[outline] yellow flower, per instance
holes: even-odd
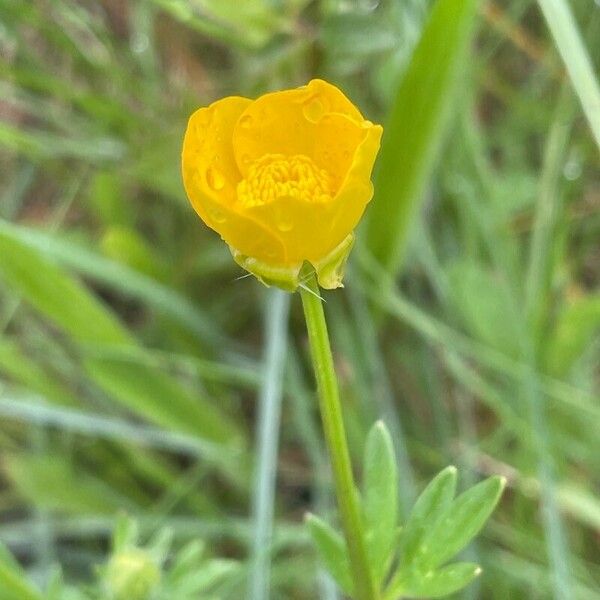
[[[289,289],[296,289],[300,270],[306,260],[314,266],[322,286],[331,289],[341,285],[343,267],[354,238],[353,232],[373,194],[370,177],[383,129],[367,120],[338,88],[322,80],[312,80],[307,86],[266,94],[253,101],[242,97],[227,97],[195,112],[190,118],[183,145],[182,170],[185,188],[192,205],[203,221],[228,243],[236,261],[264,282]]]

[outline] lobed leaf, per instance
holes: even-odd
[[[423,541],[423,545],[419,553],[418,561],[420,565],[432,569],[442,564],[454,556],[468,544],[471,540],[481,529],[498,503],[505,485],[505,478],[497,476],[493,476],[474,486],[459,496],[452,504],[442,519],[438,520],[429,530]]]

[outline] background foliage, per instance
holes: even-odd
[[[58,582],[54,565],[61,563],[66,582],[106,582],[93,571],[101,563],[110,573],[110,538],[119,509],[137,517],[143,542],[168,525],[173,545],[200,574],[217,567],[217,597],[244,597],[250,571],[272,579],[272,598],[336,598],[332,584],[317,573],[315,552],[301,523],[305,511],[329,512],[331,497],[298,298],[291,297],[288,351],[281,369],[275,364],[282,352],[262,352],[271,343],[286,344],[287,310],[275,310],[270,292],[240,273],[222,243],[196,219],[185,198],[179,176],[180,142],[191,110],[227,94],[254,95],[322,76],[340,85],[368,116],[387,125],[373,200],[353,254],[345,292],[325,295],[352,446],[358,465],[369,426],[381,416],[391,430],[400,467],[400,512],[403,516],[427,480],[450,462],[460,467],[464,487],[492,473],[506,476],[509,485],[488,527],[464,557],[483,566],[482,575],[460,598],[600,598],[599,385],[600,175],[598,168],[600,11],[592,0],[486,0],[441,0],[434,8],[424,0],[245,0],[101,0],[3,0],[0,11],[0,540],[22,564],[0,552],[0,598],[9,600],[83,593]],[[270,510],[275,516],[271,561],[252,553],[252,538]],[[162,557],[148,576],[173,594],[173,565]],[[280,437],[275,498],[251,499],[269,487],[269,461]],[[277,406],[282,389],[281,422],[259,404]],[[123,524],[122,544],[135,537]],[[185,544],[203,538],[206,550]],[[273,385],[261,388],[265,372]]]

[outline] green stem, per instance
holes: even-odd
[[[335,373],[326,322],[316,277],[314,271],[301,289],[301,295],[310,343],[313,365],[318,386],[320,409],[324,430],[332,465],[337,500],[340,512],[342,525],[348,549],[356,600],[374,600],[378,597],[369,565],[358,501],[358,494],[353,478],[352,469],[343,420],[337,381]]]

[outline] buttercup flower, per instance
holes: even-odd
[[[341,286],[344,265],[354,238],[353,232],[373,194],[373,187],[370,179],[383,128],[364,119],[355,106],[334,86],[322,80],[313,80],[307,85],[299,88],[266,94],[255,100],[232,96],[222,99],[205,108],[198,109],[190,118],[183,145],[182,170],[186,192],[195,210],[206,224],[220,234],[229,246],[237,263],[266,283],[293,290],[298,286],[299,273],[306,260],[314,266],[322,287],[329,289]]]

